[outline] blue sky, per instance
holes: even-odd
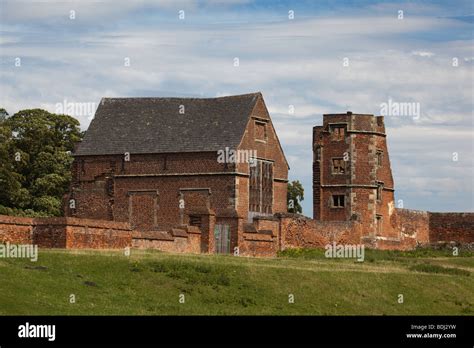
[[[0,104],[12,114],[20,109],[41,107],[54,112],[58,103],[69,102],[98,104],[102,97],[153,96],[186,96],[209,97],[262,91],[291,167],[290,179],[299,179],[305,187],[304,214],[311,216],[311,127],[321,123],[323,113],[352,112],[381,114],[381,104],[389,101],[419,103],[421,114],[419,118],[408,116],[386,116],[389,150],[396,188],[396,200],[402,200],[405,208],[439,211],[474,211],[473,74],[474,55],[473,42],[474,9],[471,1],[242,1],[238,0],[112,1],[4,1],[0,4]],[[91,116],[77,113],[83,129],[87,129]],[[184,19],[179,19],[179,10],[184,11]],[[239,67],[234,66],[234,58],[239,58]],[[294,105],[294,114],[289,113],[289,105]],[[289,11],[294,11],[294,19],[289,19]],[[349,66],[342,66],[345,58],[349,60]],[[403,19],[399,19],[399,11],[403,11]],[[15,66],[18,57],[22,65]]]

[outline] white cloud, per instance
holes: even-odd
[[[425,51],[412,51],[411,54],[414,55],[415,55],[423,57],[431,57],[435,55],[433,52]]]
[[[420,102],[422,113],[419,123],[407,118],[386,118],[391,156],[397,166],[394,170],[397,187],[411,187],[415,193],[430,194],[429,186],[441,195],[461,191],[453,181],[463,183],[465,191],[472,194],[473,189],[466,173],[473,170],[472,162],[449,163],[449,155],[457,149],[463,159],[473,157],[472,140],[472,122],[472,65],[469,60],[472,55],[472,44],[469,39],[445,41],[410,39],[411,34],[457,30],[469,32],[473,25],[445,18],[410,16],[402,21],[386,11],[389,7],[378,7],[379,16],[319,17],[292,21],[269,18],[268,22],[256,22],[245,16],[238,18],[242,23],[225,24],[227,19],[235,19],[237,15],[222,10],[219,17],[203,23],[192,17],[185,23],[127,23],[118,19],[139,8],[135,2],[114,2],[115,6],[77,3],[79,21],[73,22],[66,18],[59,25],[55,21],[62,16],[67,16],[71,3],[52,3],[27,11],[7,0],[8,21],[3,23],[0,43],[2,59],[0,104],[11,113],[21,109],[43,106],[51,107],[64,100],[98,103],[103,96],[158,96],[164,93],[205,96],[213,96],[262,91],[290,163],[292,177],[303,179],[306,189],[305,210],[310,215],[311,185],[311,129],[321,118],[321,114],[347,111],[380,114],[380,104],[391,98],[398,101]],[[195,11],[197,5],[193,0],[176,4],[168,1],[154,5],[146,1],[140,3],[155,11],[160,5],[164,12],[180,5]],[[13,67],[13,57],[22,57],[22,68]],[[233,57],[240,57],[240,67],[233,67]],[[452,57],[459,57],[459,67],[452,67]],[[90,123],[87,117],[79,117],[84,128]],[[124,67],[124,57],[131,58],[131,67]],[[342,65],[343,57],[349,57],[349,68]],[[24,24],[29,15],[36,20],[30,24]],[[289,114],[289,105],[294,105],[295,113]],[[95,21],[93,25],[84,25],[82,21]],[[212,5],[209,10],[206,15],[212,17]]]

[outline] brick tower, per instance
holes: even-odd
[[[333,221],[356,220],[361,221],[363,228],[363,236],[374,238],[378,236],[398,238],[398,232],[394,227],[396,223],[394,204],[394,185],[389,158],[383,116],[377,116],[366,114],[355,114],[349,112],[342,114],[324,114],[323,119],[323,125],[313,127],[313,215],[315,220],[329,220]]]

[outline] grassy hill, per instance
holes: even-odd
[[[153,251],[133,251],[129,257],[118,251],[74,251],[41,249],[37,263],[22,259],[0,259],[0,315],[51,315],[55,314],[78,315],[281,315],[354,315],[358,314],[379,315],[447,314],[474,315],[474,258],[472,254],[453,256],[447,252],[422,251],[412,252],[387,252],[366,250],[366,261],[361,263],[353,260],[325,259],[322,250],[288,251],[273,259],[259,259],[228,256],[169,254]],[[289,294],[294,295],[294,303],[289,303]],[[75,303],[70,303],[71,294],[75,295]],[[180,294],[184,294],[184,303],[180,303]],[[399,303],[399,293],[403,295],[403,303]]]

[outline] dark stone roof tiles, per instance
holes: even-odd
[[[103,98],[89,127],[83,140],[73,155],[88,155],[123,154],[127,152],[131,154],[216,151],[225,147],[236,148],[242,139],[248,120],[260,93],[253,93],[242,95],[213,98]],[[179,112],[184,109],[184,113]]]

